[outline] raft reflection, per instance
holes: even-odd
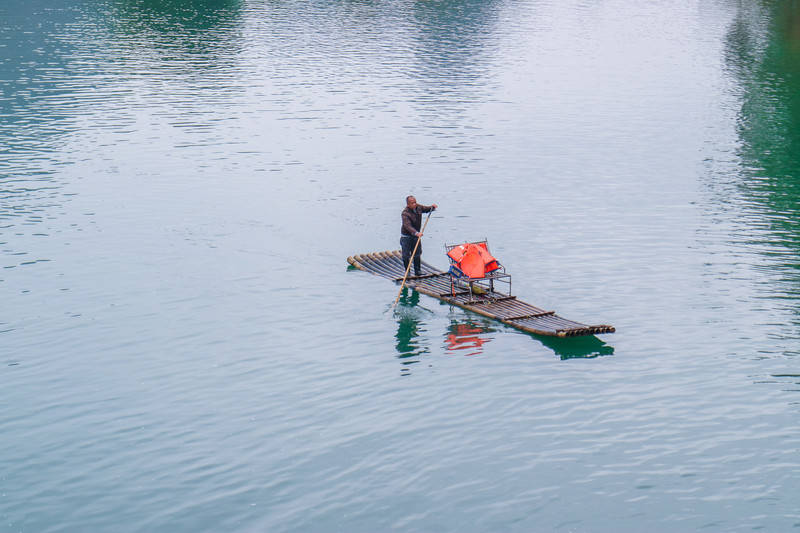
[[[499,330],[504,329],[529,336],[551,350],[562,360],[581,358],[593,358],[614,354],[614,347],[595,336],[562,338],[537,335],[516,330],[502,325],[490,319],[465,313],[459,309],[457,315],[452,313],[444,337],[443,348],[446,354],[470,356],[479,355],[484,352],[484,345],[492,341]],[[402,375],[410,374],[410,366],[420,362],[420,356],[431,351],[423,341],[425,332],[423,319],[430,311],[419,305],[420,293],[411,289],[403,288],[396,310],[398,324],[396,336],[397,357],[403,364]],[[451,312],[457,312],[456,308],[451,308]]]
[[[610,355],[614,354],[614,347],[606,344],[604,341],[595,336],[558,338],[560,337],[539,336],[531,334],[531,336],[537,339],[545,346],[551,349],[563,360],[578,358],[593,358],[601,356]]]

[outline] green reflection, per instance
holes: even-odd
[[[445,335],[445,348],[448,353],[460,353],[464,355],[477,355],[483,352],[483,346],[494,339],[494,333],[500,329],[505,328],[509,334],[513,332],[528,336],[550,349],[562,360],[578,358],[594,358],[599,356],[612,355],[615,348],[596,336],[587,336],[562,338],[550,336],[538,335],[507,326],[497,321],[467,312],[467,315],[459,318],[451,318],[451,322]]]
[[[765,260],[767,267],[763,272],[769,282],[760,285],[761,290],[789,303],[795,318],[790,322],[800,325],[800,190],[800,6],[795,2],[762,1],[754,4],[742,4],[726,38],[726,64],[739,88],[741,99],[738,127],[742,167],[739,188],[747,210],[755,212],[742,221],[745,230],[734,239],[744,239],[748,249],[756,250]]]
[[[210,55],[212,59],[219,60],[218,53],[236,53],[241,49],[240,30],[242,23],[242,0],[116,0],[113,4],[112,15],[109,19],[109,24],[119,36],[133,38],[138,46],[148,46],[161,51],[203,56]]]
[[[395,312],[398,319],[398,326],[396,336],[396,349],[398,353],[397,357],[402,360],[404,366],[418,363],[421,355],[430,351],[419,342],[421,337],[420,332],[422,322],[420,318],[421,314],[424,310],[419,306],[420,294],[416,291],[403,287]],[[404,372],[409,371],[405,367]]]
[[[562,360],[578,358],[594,358],[600,356],[612,355],[614,352],[614,347],[606,343],[597,337],[592,336],[565,338],[532,335],[545,346],[553,350],[555,354]]]
[[[436,103],[446,102],[450,108],[437,110],[440,117],[455,110],[457,116],[466,101],[476,98],[484,92],[488,77],[492,43],[496,42],[497,22],[501,4],[493,0],[433,0],[415,2],[412,14],[413,18],[414,37],[413,50],[416,61],[413,75],[423,91],[420,97],[426,104],[425,110]]]
[[[243,0],[119,0],[114,4],[117,15],[122,15],[127,27],[134,28],[138,26],[140,30],[146,28],[168,33],[207,30],[226,25],[239,18]]]

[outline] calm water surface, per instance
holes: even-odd
[[[5,0],[0,15],[0,530],[14,532],[153,531],[577,531],[787,531],[800,527],[800,17],[790,3],[729,1],[367,0],[317,1],[221,0]],[[397,313],[390,310],[397,288],[385,280],[346,269],[347,255],[398,248],[399,216],[406,194],[440,205],[424,237],[425,260],[444,267],[443,244],[485,238],[513,276],[516,295],[577,321],[615,324],[617,334],[561,341],[528,335],[408,291]]]

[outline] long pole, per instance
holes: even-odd
[[[421,241],[421,237],[424,232],[431,215],[433,211],[433,208],[428,214],[420,232],[420,236],[418,238],[413,251],[411,255],[407,266],[405,272],[398,294],[395,301],[394,300],[393,308],[395,308],[398,302],[401,295],[413,261],[420,242]]]

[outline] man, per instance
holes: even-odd
[[[404,268],[408,269],[409,261],[416,245],[417,249],[413,259],[414,263],[415,276],[421,276],[421,241],[418,247],[417,242],[422,236],[421,229],[422,213],[427,213],[437,208],[437,204],[426,206],[418,204],[414,196],[406,196],[406,202],[407,204],[401,215],[402,221],[400,245],[402,249],[402,256]]]

